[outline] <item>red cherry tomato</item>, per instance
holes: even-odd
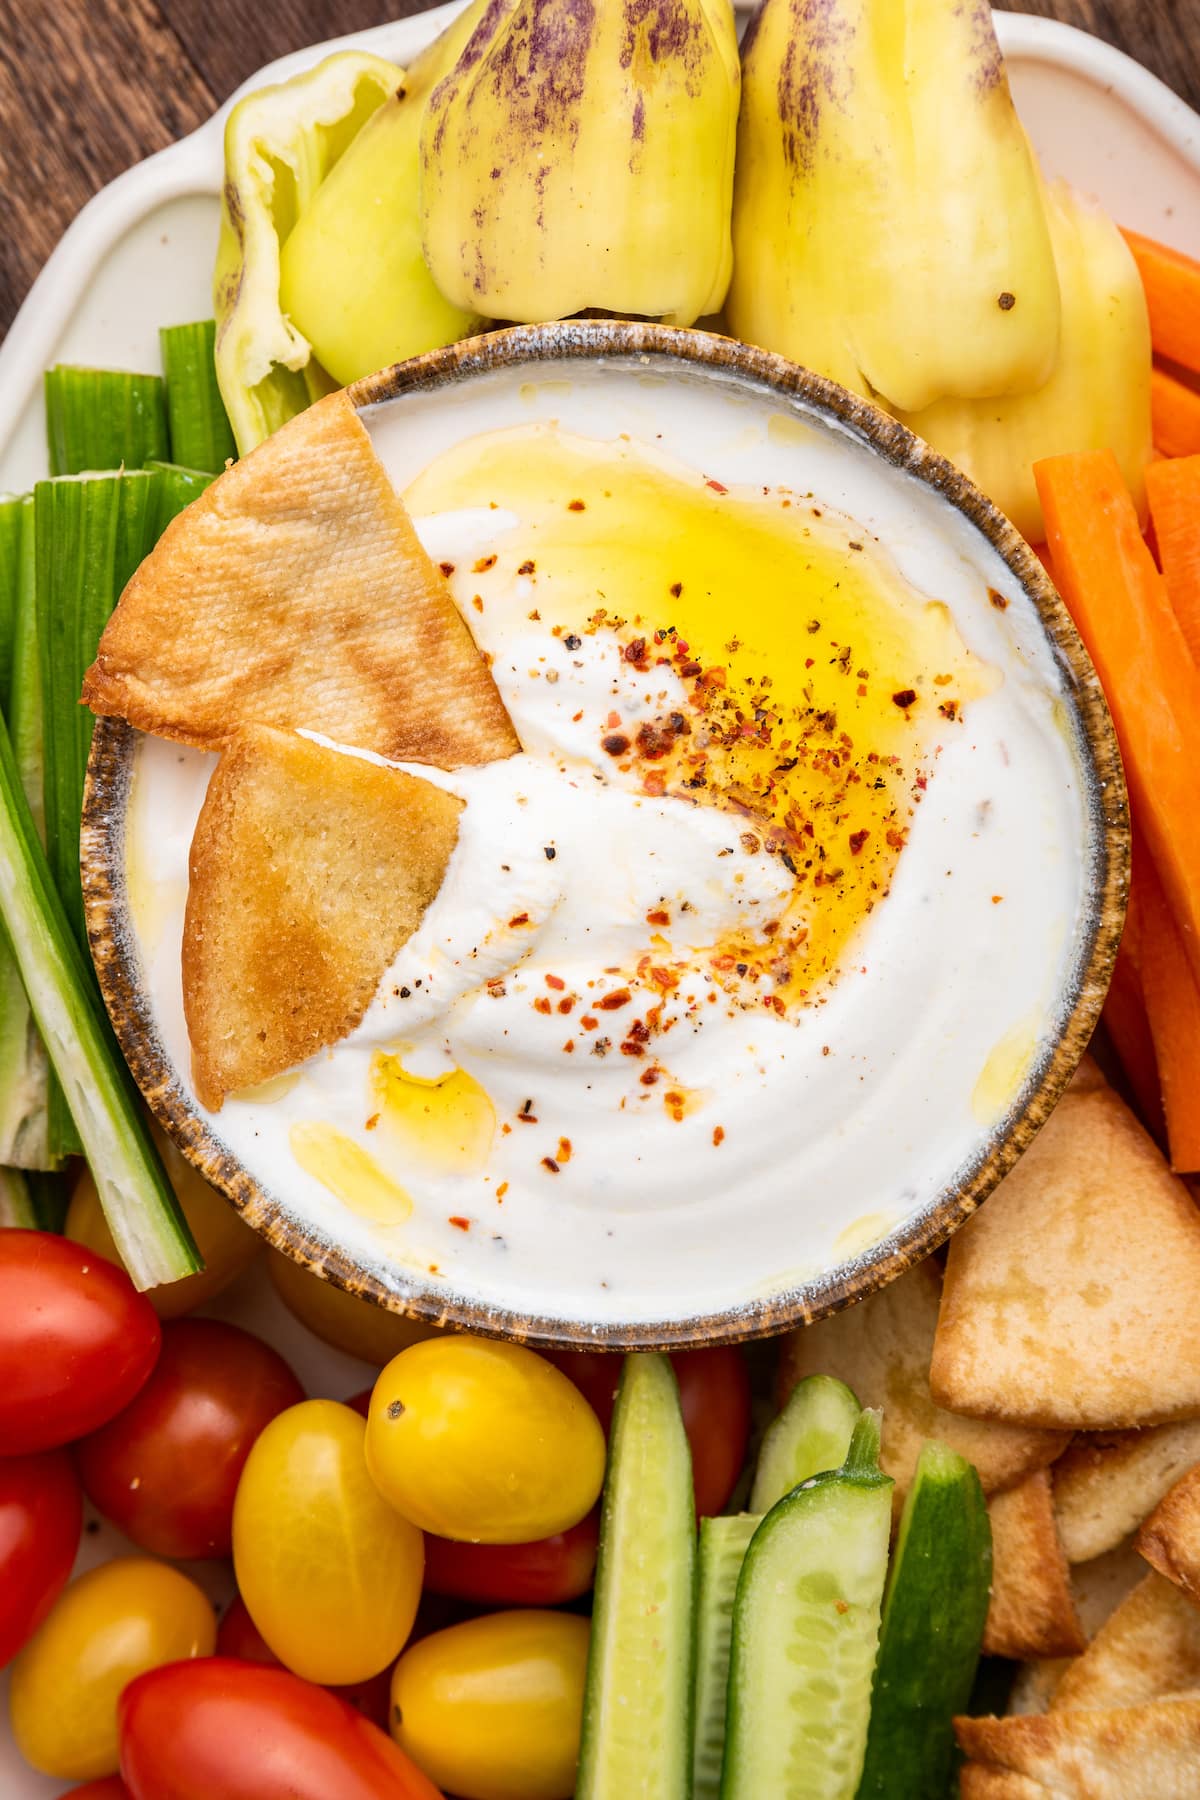
[[[438,1790],[389,1738],[338,1697],[285,1671],[221,1656],[168,1665],[136,1679],[124,1690],[119,1706],[121,1773],[135,1800],[388,1800],[443,1800]]]
[[[141,1548],[156,1555],[176,1559],[217,1558],[231,1555],[233,1505],[239,1477],[256,1438],[278,1414],[305,1398],[301,1386],[284,1360],[262,1340],[233,1325],[206,1319],[180,1319],[164,1326],[160,1359],[150,1379],[126,1409],[79,1445],[79,1463],[85,1489],[97,1508]]]
[[[31,1456],[0,1458],[0,1667],[6,1665],[40,1626],[67,1580],[76,1555],[82,1523],[82,1499],[79,1484],[68,1452],[59,1450]]]
[[[425,1534],[425,1584],[429,1592],[468,1600],[487,1605],[549,1607],[570,1601],[588,1592],[593,1584],[599,1532],[598,1508],[565,1532],[525,1544],[509,1545],[471,1544]]]
[[[159,1351],[160,1325],[149,1301],[136,1291],[125,1272],[88,1249],[53,1234],[21,1229],[0,1229],[0,1455],[24,1454],[60,1446],[96,1429],[129,1403],[152,1371]]]
[[[258,1630],[241,1596],[236,1595],[218,1625],[216,1653],[222,1656],[280,1668],[285,1666],[269,1647]],[[392,1669],[390,1665],[378,1674],[358,1683],[326,1689],[344,1700],[374,1724],[386,1731],[389,1719]]]
[[[702,1517],[719,1514],[727,1504],[745,1463],[750,1429],[750,1381],[745,1357],[735,1345],[675,1353],[671,1358],[679,1386],[682,1412],[691,1450],[697,1514]],[[545,1353],[579,1387],[608,1431],[621,1370],[621,1357],[574,1351],[552,1351]]]
[[[61,1800],[132,1800],[129,1790],[119,1776],[102,1778],[71,1790]]]

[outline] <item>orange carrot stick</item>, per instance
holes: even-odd
[[[1140,533],[1136,511],[1112,451],[1052,457],[1034,466],[1046,520],[1047,535],[1058,586],[1089,651],[1107,697],[1122,750],[1135,815],[1144,832],[1196,978],[1200,981],[1200,829],[1197,822],[1197,795],[1200,778],[1200,673],[1169,603],[1166,586]]]
[[[1155,367],[1151,373],[1152,438],[1156,449],[1166,458],[1184,458],[1200,452],[1200,394],[1164,370]]]
[[[1132,231],[1125,231],[1124,235],[1137,263],[1146,295],[1153,347],[1156,353],[1193,370],[1200,369],[1200,263],[1181,252]]]
[[[1139,951],[1144,997],[1159,1072],[1172,1168],[1181,1173],[1200,1172],[1200,985],[1195,978],[1152,859],[1135,847],[1135,886],[1141,918]]]
[[[1157,1058],[1136,958],[1123,938],[1104,1007],[1103,1020],[1145,1126],[1161,1143],[1165,1138],[1165,1124]]]
[[[1147,471],[1147,490],[1161,565],[1171,606],[1196,661],[1200,665],[1200,455],[1155,463]],[[1195,397],[1198,419],[1200,419],[1200,396]]]

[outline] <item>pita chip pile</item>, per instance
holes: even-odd
[[[1010,1176],[951,1242],[942,1269],[934,1258],[843,1314],[794,1334],[783,1352],[784,1386],[817,1369],[845,1380],[865,1403],[884,1407],[884,1464],[903,1489],[924,1439],[936,1436],[976,1463],[989,1500],[995,1575],[983,1651],[1021,1662],[1007,1717],[957,1719],[964,1800],[1197,1800],[1200,1795],[1200,1207],[1131,1112],[1088,1060],[1048,1124]]]
[[[221,477],[173,523],[130,582],[104,632],[82,696],[96,714],[118,717],[149,733],[221,753],[192,842],[183,964],[185,1007],[198,1097],[215,1111],[229,1093],[269,1080],[341,1039],[359,1023],[384,973],[442,885],[458,832],[459,801],[440,786],[385,764],[416,763],[448,770],[509,757],[521,748],[498,691],[439,570],[429,561],[350,401],[340,392],[311,407]],[[333,746],[372,753],[375,762]]]

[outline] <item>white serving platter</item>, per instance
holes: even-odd
[[[457,0],[439,9],[295,52],[258,71],[202,128],[113,181],[85,207],[45,266],[0,349],[0,491],[21,491],[47,472],[41,372],[56,361],[156,369],[159,326],[209,316],[221,183],[224,120],[232,104],[248,89],[289,77],[337,49],[363,47],[403,64],[417,54],[460,7]],[[1200,118],[1160,81],[1124,54],[1064,24],[999,11],[996,22],[1019,110],[1049,175],[1063,175],[1100,200],[1118,221],[1200,255]],[[310,1393],[343,1399],[370,1382],[374,1371],[323,1346],[287,1315],[259,1266],[206,1311],[258,1331],[287,1356]],[[7,1728],[7,1682],[0,1677],[0,1797],[4,1800],[55,1800],[69,1784],[32,1773],[19,1757]],[[85,1533],[77,1567],[81,1570],[131,1547],[106,1525]],[[228,1568],[217,1563],[194,1571],[218,1601],[232,1591]]]

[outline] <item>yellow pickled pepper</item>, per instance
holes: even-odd
[[[421,130],[421,204],[426,258],[437,284],[452,303],[501,319],[535,323],[598,309],[686,325],[721,306],[731,267],[730,220],[739,82],[735,26],[730,0],[494,0],[451,72],[431,97]]]
[[[422,250],[418,194],[420,126],[429,98],[472,34],[488,0],[474,0],[406,71],[403,81],[332,171],[284,244],[281,262],[281,302],[292,321],[312,344],[321,364],[343,383],[467,335],[479,324],[479,309],[447,300],[431,278]]]
[[[1058,286],[1036,162],[1013,106],[987,0],[764,0],[746,38],[734,208],[734,268],[726,315],[734,333],[894,407],[916,410],[945,399],[1029,392],[1048,379],[1057,353],[1060,315]]]
[[[1034,544],[1045,536],[1040,502],[1032,471],[1035,461],[1059,454],[1112,448],[1140,508],[1144,505],[1145,470],[1152,453],[1150,388],[1151,366],[1150,332],[1144,292],[1134,259],[1118,228],[1098,205],[1059,181],[1047,188],[1046,200],[1062,296],[1062,335],[1058,361],[1050,380],[1032,394],[991,401],[943,401],[922,412],[899,415],[907,425],[966,472]]]

